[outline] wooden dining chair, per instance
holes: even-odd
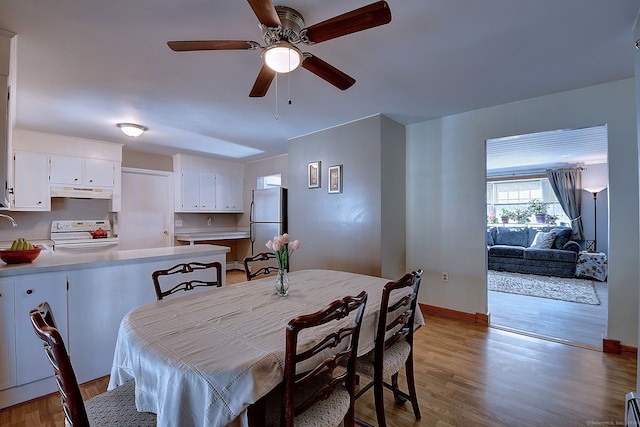
[[[299,316],[289,321],[286,327],[286,341],[284,375],[283,383],[249,408],[249,425],[296,427],[302,426],[335,427],[344,422],[344,427],[353,427],[355,417],[355,372],[356,354],[364,309],[366,305],[367,295],[364,291],[356,296],[349,296],[333,302],[318,312]],[[304,340],[298,339],[301,335],[308,338]],[[333,327],[330,322],[335,322]]]
[[[152,277],[155,289],[157,300],[161,300],[165,297],[179,291],[188,291],[198,287],[208,287],[206,286],[218,287],[222,287],[222,266],[220,262],[202,263],[196,262],[178,264],[166,270],[157,270],[152,273]],[[181,275],[179,283],[169,285],[167,290],[162,290],[161,278],[165,276],[172,276],[175,275]],[[215,280],[204,280],[197,278],[195,272],[201,270],[208,270],[215,269]]]
[[[344,427],[354,426],[355,403],[356,361],[359,336],[363,313],[368,295],[364,291],[356,296],[349,296],[333,302],[320,311],[294,318],[286,325],[286,344],[284,374],[284,395],[281,406],[281,425],[285,427],[302,426],[337,426],[344,421]],[[309,328],[320,328],[329,322],[338,321],[350,316],[354,321],[337,323],[328,335],[323,334],[302,349],[298,345],[300,334],[307,336]]]
[[[46,301],[29,311],[35,333],[43,342],[46,355],[52,366],[61,397],[61,400],[67,426],[79,427],[124,425],[139,426],[156,426],[156,414],[137,411],[135,404],[135,382],[131,381],[84,402],[64,343],[55,321],[51,308]]]
[[[411,403],[416,421],[421,418],[415,386],[413,360],[413,341],[415,314],[417,307],[417,298],[421,280],[422,270],[404,275],[401,279],[387,283],[383,288],[374,349],[357,360],[357,371],[359,377],[369,377],[371,381],[360,388],[356,395],[356,400],[373,386],[377,421],[379,427],[386,427],[383,393],[385,388],[392,390],[396,404],[403,405],[408,399]],[[399,388],[398,375],[404,364],[408,392],[404,392]],[[411,292],[396,300],[393,296],[401,290],[412,286]],[[357,424],[369,426],[371,425],[361,420],[356,420]],[[391,378],[391,383],[385,382],[387,378]]]
[[[275,254],[271,252],[262,252],[264,253],[259,253],[251,257],[244,258],[243,262],[247,280],[247,282],[258,276],[269,275],[278,271],[278,267]],[[289,269],[287,265],[287,272]]]

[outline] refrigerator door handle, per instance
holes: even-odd
[[[253,222],[251,222],[250,225],[250,242],[253,244],[255,240],[255,236],[254,227],[255,226]]]
[[[254,222],[253,221],[254,204],[254,202],[252,199],[250,206],[250,223]]]

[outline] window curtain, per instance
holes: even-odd
[[[561,169],[550,169],[546,171],[550,184],[561,206],[565,213],[571,220],[572,234],[572,238],[576,240],[584,240],[583,226],[581,216],[582,179],[581,175],[582,169],[578,168],[563,168]]]

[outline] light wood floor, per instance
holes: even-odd
[[[636,360],[609,355],[596,351],[516,334],[506,331],[438,317],[426,316],[426,326],[416,332],[414,356],[417,386],[422,416],[422,421],[414,421],[410,404],[400,407],[395,406],[391,395],[387,394],[387,422],[390,427],[425,426],[558,426],[621,425],[624,418],[624,395],[635,388]],[[64,426],[58,395],[54,394],[0,412],[0,425],[9,427]],[[376,425],[371,391],[357,401],[356,416]],[[105,389],[109,379],[103,378],[81,386],[87,398]]]
[[[591,305],[492,291],[488,291],[488,303],[492,326],[503,327],[516,331],[520,331],[591,348],[602,350],[602,338],[606,336],[608,309],[608,294],[607,283],[594,281],[596,291],[600,300],[601,305]]]

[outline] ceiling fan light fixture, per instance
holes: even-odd
[[[296,47],[290,43],[281,41],[265,49],[263,56],[265,64],[274,71],[278,73],[287,73],[292,71],[299,67],[302,61],[302,52]]]
[[[143,134],[148,128],[144,126],[138,124],[130,123],[118,123],[117,125],[124,134],[130,137],[137,137]]]

